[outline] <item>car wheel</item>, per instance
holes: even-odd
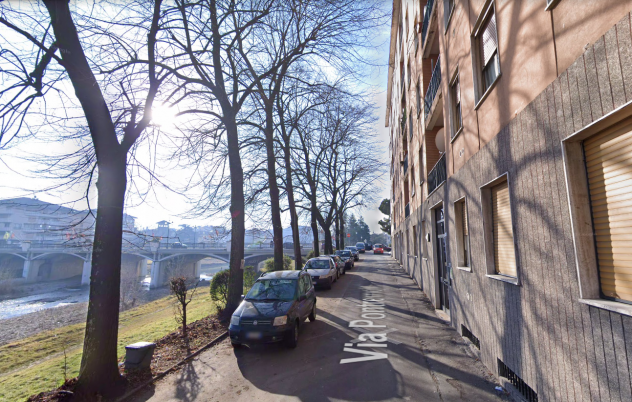
[[[330,278],[327,288],[328,290],[332,289],[333,279],[334,278]]]
[[[316,319],[316,303],[314,303],[312,309],[312,310],[308,317],[310,322],[314,322]]]
[[[242,346],[242,344],[236,343],[231,342],[232,347],[235,349],[240,349]]]
[[[346,265],[345,268],[344,267],[342,275],[345,275],[346,273]]]
[[[288,334],[287,343],[287,347],[292,348],[296,348],[296,347],[298,343],[298,332],[299,326],[298,321],[295,321],[294,327],[293,328]]]

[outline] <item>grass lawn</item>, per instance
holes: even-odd
[[[85,324],[76,324],[48,331],[0,347],[0,401],[11,401],[24,400],[30,395],[55,388],[64,381],[64,362],[66,361],[67,378],[71,378],[78,375],[81,358]],[[139,341],[154,341],[179,328],[174,319],[173,297],[166,297],[121,313],[119,323],[118,356],[123,357],[125,353],[125,345]],[[215,312],[215,306],[211,301],[207,288],[201,288],[187,309],[188,322],[195,321]],[[66,349],[66,360],[64,357],[64,345]]]

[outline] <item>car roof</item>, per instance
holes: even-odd
[[[277,279],[281,278],[286,279],[296,279],[300,276],[303,271],[291,270],[285,270],[281,271],[276,271],[265,273],[258,279]]]
[[[318,256],[320,257],[316,257],[312,258],[309,260],[307,261],[316,260],[327,260],[331,258],[328,256]]]

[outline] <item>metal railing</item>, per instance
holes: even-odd
[[[424,98],[424,118],[427,119],[429,113],[441,83],[440,57],[438,57],[434,68],[431,77],[429,85]]]
[[[406,176],[408,168],[408,154],[406,154],[405,158],[404,156],[403,166],[404,172],[404,176]]]
[[[428,176],[428,194],[432,193],[434,190],[446,180],[446,159],[444,153],[429,173]]]
[[[410,216],[410,204],[408,204],[410,203],[406,204],[405,209],[405,216],[406,218]]]
[[[422,28],[422,49],[425,44],[425,42],[430,22],[430,18],[434,4],[434,0],[428,0],[426,5],[424,9],[424,14]]]

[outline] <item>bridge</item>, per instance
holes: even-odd
[[[0,282],[9,281],[20,283],[63,279],[81,275],[81,284],[89,284],[90,280],[92,250],[91,245],[73,244],[49,244],[21,242],[17,243],[0,245]],[[179,243],[171,244],[149,242],[141,245],[127,244],[122,248],[122,257],[121,274],[122,280],[135,280],[143,276],[151,263],[151,288],[165,286],[170,276],[199,277],[202,259],[211,258],[226,262],[230,260],[230,243],[199,243],[184,245]],[[273,249],[263,244],[251,244],[245,246],[244,265],[256,265],[274,255]],[[311,244],[301,245],[301,253],[304,257],[312,248]],[[294,249],[284,249],[284,254],[294,258]]]

